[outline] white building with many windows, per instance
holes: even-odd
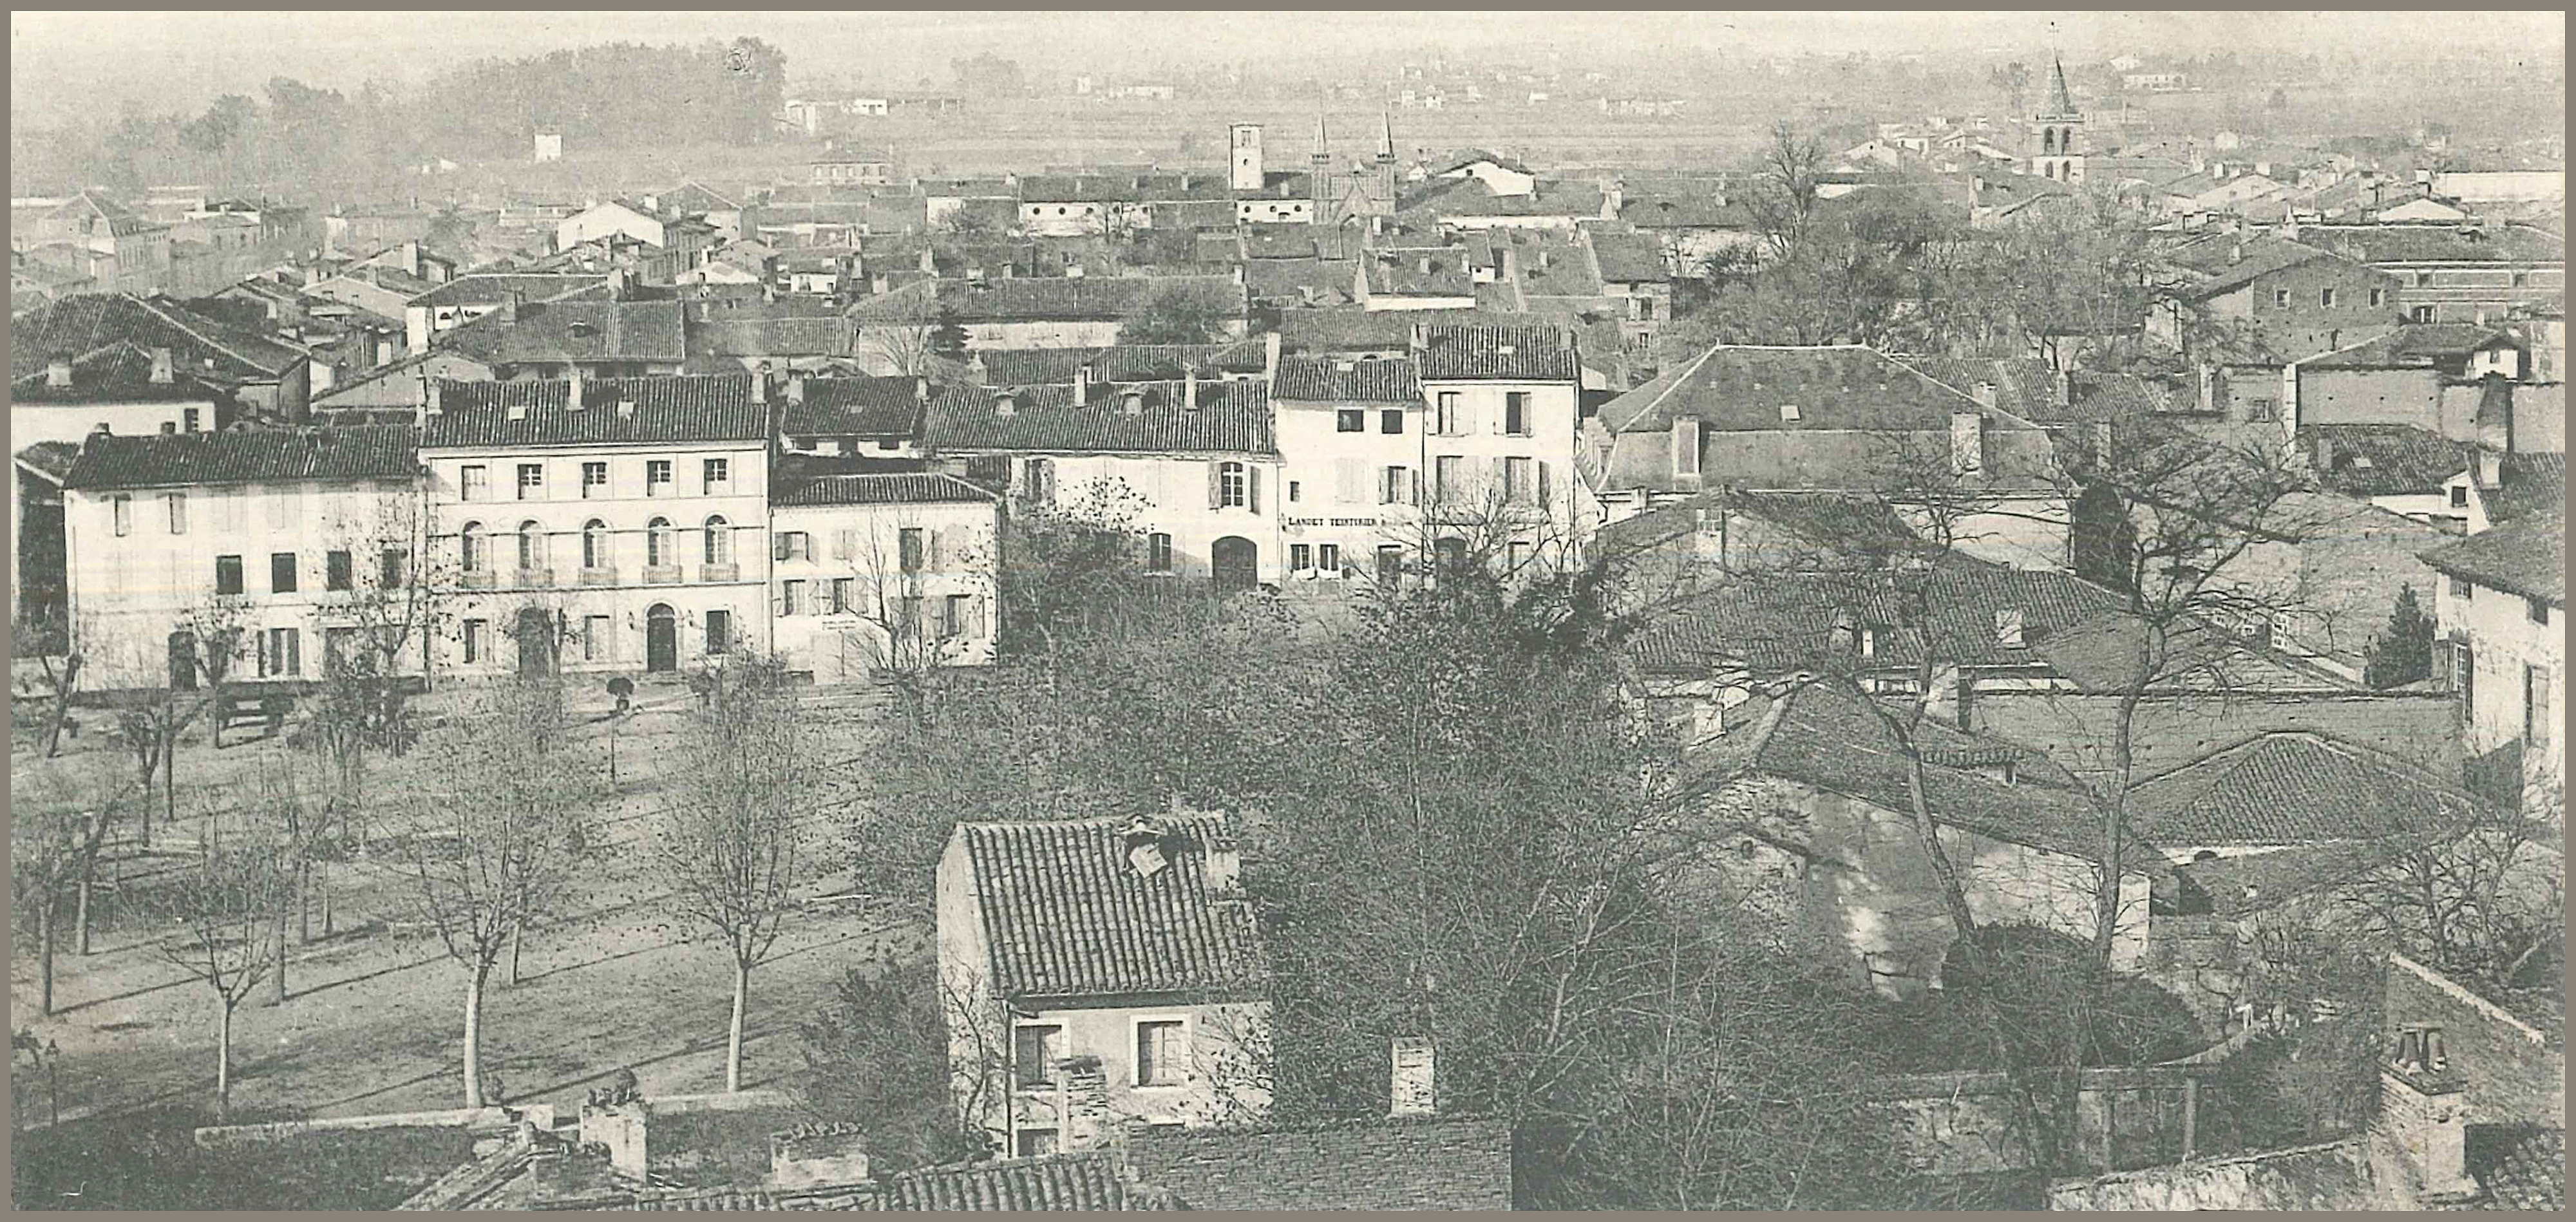
[[[1313,583],[1319,591],[1342,581],[1398,579],[1408,554],[1421,545],[1419,504],[1423,482],[1427,412],[1415,363],[1410,358],[1282,357],[1270,390],[1282,463],[1282,535],[1290,590]]]
[[[1556,564],[1581,544],[1591,513],[1575,475],[1582,369],[1573,337],[1550,327],[1422,326],[1413,340],[1414,357],[1427,407],[1422,453],[1422,499],[1440,550],[1475,549],[1479,532],[1515,573],[1529,563]]]
[[[952,475],[923,472],[857,472],[817,470],[791,459],[782,465],[772,489],[771,548],[775,648],[791,671],[808,673],[820,684],[864,681],[881,668],[987,664],[994,660],[999,619],[995,575],[1000,545],[1000,497]]]
[[[431,507],[430,550],[457,584],[434,655],[438,671],[466,676],[538,671],[665,673],[746,650],[770,649],[767,479],[774,436],[765,382],[754,376],[668,377],[584,381],[438,383],[422,416],[420,451]]]

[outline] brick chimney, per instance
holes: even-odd
[[[2435,1194],[2466,1193],[2478,1189],[2465,1167],[2465,1131],[2470,1111],[2465,1080],[2450,1068],[2439,1026],[2402,1029],[2394,1054],[2381,1069],[2382,1097],[2381,1125],[2388,1136],[2407,1154],[2424,1189]]]
[[[171,385],[175,379],[172,350],[167,347],[155,347],[150,350],[150,383],[157,385]]]
[[[785,378],[785,398],[787,403],[801,405],[805,400],[806,392],[807,372],[790,367]]]
[[[1184,372],[1183,403],[1185,410],[1194,411],[1199,410],[1199,382],[1194,368],[1186,368]]]
[[[569,365],[570,373],[565,410],[569,412],[579,412],[585,409],[585,379],[578,364]]]
[[[1434,1043],[1430,1038],[1419,1036],[1398,1036],[1391,1043],[1391,1064],[1390,1117],[1435,1115],[1437,1111]]]
[[[914,397],[917,404],[927,404],[930,398],[930,379],[926,376],[918,376],[914,377]]]
[[[769,384],[773,368],[768,361],[761,361],[753,372],[750,391],[753,404],[765,405],[768,403]]]
[[[431,378],[426,383],[424,414],[428,417],[435,417],[442,414],[442,405],[444,379]]]

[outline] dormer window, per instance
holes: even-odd
[[[1779,420],[1784,423],[1792,423],[1801,421],[1801,411],[1797,405],[1785,404],[1779,407]]]

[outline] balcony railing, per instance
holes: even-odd
[[[618,570],[612,567],[586,568],[579,571],[578,582],[582,587],[602,587],[613,586],[618,583]]]
[[[704,564],[701,569],[701,581],[708,583],[728,583],[740,580],[740,570],[737,564]]]
[[[516,570],[515,585],[524,588],[545,588],[554,586],[554,575],[552,569],[540,569],[523,568]]]
[[[679,584],[682,580],[681,569],[678,565],[647,565],[642,568],[641,579],[647,585]]]
[[[497,583],[496,574],[490,570],[465,570],[460,575],[460,585],[467,589],[492,589]]]

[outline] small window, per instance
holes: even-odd
[[[792,579],[781,582],[781,616],[794,617],[809,614],[807,583],[804,579]]]
[[[182,431],[192,433],[200,430],[201,416],[201,410],[193,407],[183,409]]]
[[[1337,411],[1337,431],[1345,433],[1364,432],[1366,425],[1366,411],[1359,409],[1342,409]]]
[[[676,564],[676,547],[669,519],[657,516],[648,522],[646,539],[647,545],[647,555],[646,564],[651,567],[666,567]]]
[[[1460,392],[1442,391],[1436,395],[1435,431],[1441,435],[1457,435],[1462,428]]]
[[[610,533],[604,522],[598,519],[593,519],[585,523],[582,536],[583,564],[584,569],[600,570],[611,567],[613,560]]]
[[[167,514],[168,530],[171,535],[185,535],[188,529],[187,497],[185,493],[173,492],[164,495]]]
[[[1236,462],[1224,462],[1219,465],[1219,507],[1224,508],[1237,508],[1246,506],[1248,502],[1248,471],[1244,463]]]
[[[131,531],[131,497],[125,494],[119,494],[112,497],[113,533],[115,537],[128,537]]]
[[[1311,547],[1306,544],[1292,544],[1289,549],[1291,571],[1303,572],[1311,568]]]
[[[244,572],[243,557],[239,555],[221,555],[216,558],[216,593],[220,595],[238,595],[244,593]]]
[[[2456,509],[2465,509],[2468,505],[2468,489],[2466,485],[2458,485],[2448,488],[2448,502],[2450,507]]]
[[[703,475],[705,490],[708,494],[715,494],[729,491],[730,477],[730,467],[729,460],[724,458],[710,458],[703,461]]]
[[[1180,1086],[1186,1079],[1189,1055],[1185,1023],[1179,1020],[1140,1021],[1136,1025],[1136,1061],[1135,1084],[1140,1087]]]
[[[1382,409],[1380,414],[1381,418],[1381,433],[1387,435],[1401,435],[1404,431],[1405,413],[1399,409]]]
[[[2511,274],[2511,286],[2519,288],[2528,286],[2528,273],[2518,271]]]
[[[646,465],[647,487],[647,497],[669,496],[673,478],[673,463],[669,460],[648,460]]]
[[[297,558],[293,552],[271,554],[272,593],[295,593],[298,587]]]
[[[854,579],[845,577],[831,579],[829,612],[838,615],[851,613],[853,606]]]
[[[1531,395],[1527,392],[1507,392],[1505,398],[1505,433],[1516,436],[1529,436],[1532,431],[1530,408]]]
[[[473,665],[485,661],[489,655],[488,633],[489,629],[488,621],[480,618],[469,618],[462,621],[462,659],[464,664]]]
[[[1381,492],[1381,504],[1400,504],[1409,501],[1411,493],[1411,474],[1408,468],[1400,466],[1391,466],[1384,469],[1384,480]]]
[[[602,460],[582,463],[582,496],[586,499],[608,496],[609,473],[608,464]]]
[[[1318,546],[1316,566],[1319,572],[1329,576],[1339,575],[1341,568],[1338,544],[1323,544]]]
[[[942,639],[953,639],[967,636],[970,606],[970,595],[952,594],[945,598],[942,608]]]
[[[906,527],[899,530],[899,566],[903,573],[918,573],[924,570],[926,559],[926,540],[924,528]]]
[[[2527,612],[2529,620],[2536,624],[2547,625],[2550,617],[2550,602],[2541,598],[2528,598],[2527,603]]]
[[[1505,497],[1507,503],[1518,505],[1531,503],[1535,498],[1533,470],[1533,459],[1521,456],[1511,456],[1504,459]]]
[[[2475,588],[2474,584],[2459,576],[2451,576],[2449,580],[2449,590],[2452,597],[2458,600],[2467,601],[2472,600]]]
[[[1055,1063],[1063,1054],[1063,1027],[1052,1024],[1025,1024],[1016,1028],[1014,1035],[1014,1082],[1023,1089],[1045,1087],[1053,1084]]]
[[[717,609],[705,611],[704,618],[706,641],[706,652],[711,655],[723,654],[729,651],[733,642],[730,611]]]
[[[468,465],[460,469],[460,499],[469,502],[478,502],[490,499],[488,467],[480,465]]]
[[[722,565],[732,563],[732,539],[729,524],[721,515],[709,516],[705,524],[703,562],[708,565]]]
[[[543,464],[518,464],[516,481],[517,495],[519,500],[543,499],[544,471]]]
[[[2371,308],[2382,308],[2386,303],[2386,290],[2381,288],[2374,288],[2369,291],[2368,303]]]
[[[2434,320],[2434,307],[2430,305],[2418,305],[2411,308],[2410,313],[2410,320],[2419,323],[2428,323]]]
[[[1151,572],[1164,573],[1172,572],[1172,537],[1166,533],[1153,533],[1148,536],[1147,567]]]
[[[1058,1147],[1056,1130],[1051,1128],[1025,1128],[1017,1131],[1015,1156],[1026,1158],[1044,1157],[1055,1153]]]
[[[603,615],[585,616],[583,623],[582,647],[584,661],[603,662],[613,660],[614,635],[611,617]]]
[[[2274,290],[2272,295],[2274,307],[2287,308],[2290,303],[2290,290],[2285,288]]]
[[[2330,308],[2335,306],[2337,301],[2337,290],[2332,287],[2325,287],[2320,289],[2320,307]]]
[[[524,572],[546,569],[549,562],[546,536],[541,525],[532,519],[521,523],[516,535],[518,568]]]
[[[399,589],[406,584],[408,569],[408,550],[404,548],[383,548],[380,553],[380,587],[389,590]]]
[[[488,569],[490,560],[487,543],[481,525],[475,522],[468,522],[459,530],[460,566],[465,572],[482,572]]]
[[[1302,502],[1302,482],[1292,480],[1287,482],[1287,500],[1292,503]]]
[[[354,583],[354,561],[352,552],[344,550],[334,550],[326,553],[326,590],[337,592],[351,590]]]

